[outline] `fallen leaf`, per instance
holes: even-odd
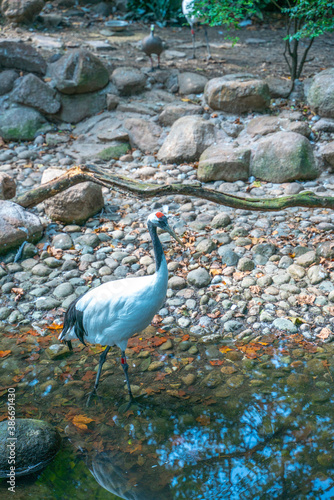
[[[328,338],[332,335],[332,331],[328,328],[325,327],[324,329],[323,327],[319,334],[318,334],[315,336],[321,339],[324,340]]]
[[[52,324],[48,326],[48,329],[55,330],[61,329],[63,328],[63,324],[58,324],[54,322]]]
[[[209,363],[213,366],[219,366],[223,364],[224,362],[224,360],[210,360]]]
[[[223,271],[224,270],[220,269],[211,268],[210,271],[210,273],[212,276],[221,275]]]
[[[11,353],[11,350],[3,350],[5,351],[0,351],[0,358],[4,358],[5,357]]]
[[[81,380],[84,381],[89,381],[93,380],[96,376],[96,372],[94,371],[88,370],[88,372],[87,370]]]
[[[219,351],[224,354],[225,353],[227,353],[229,351],[234,350],[226,346],[222,346],[224,347],[219,348]]]
[[[83,430],[84,430],[88,429],[87,424],[88,424],[94,421],[90,418],[83,415],[77,415],[72,419],[72,423],[77,427]]]
[[[300,295],[296,297],[298,304],[303,305],[301,304],[305,304],[312,305],[316,297],[313,295],[300,294]]]
[[[206,415],[200,415],[200,416],[196,418],[196,421],[200,423],[202,426],[206,426],[210,424],[210,416]]]

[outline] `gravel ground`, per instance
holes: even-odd
[[[46,229],[44,237],[37,246],[26,244],[21,259],[15,262],[16,251],[2,258],[0,281],[2,299],[0,318],[2,324],[31,324],[42,327],[51,321],[62,322],[63,313],[73,299],[104,282],[132,275],[140,276],[154,272],[155,268],[151,244],[145,222],[150,212],[167,207],[176,232],[184,237],[186,251],[172,241],[167,233],[161,236],[165,248],[170,276],[166,302],[153,323],[165,329],[180,327],[193,335],[211,339],[222,336],[248,340],[279,330],[294,333],[299,331],[309,340],[331,341],[333,337],[334,292],[331,241],[334,217],[329,210],[292,208],[281,212],[259,213],[242,210],[234,210],[198,199],[192,199],[182,196],[172,196],[146,201],[138,201],[103,188],[106,205],[102,213],[87,221],[85,226],[70,225],[65,226],[51,222],[45,218],[42,203],[35,210],[45,222]],[[66,169],[69,161],[61,147],[47,149],[36,138],[35,144],[25,145],[10,144],[7,152],[12,162],[1,161],[0,171],[9,173],[16,178],[19,194],[39,184],[43,171],[51,166],[62,164]],[[220,181],[210,184],[216,189],[242,196],[277,196],[305,189],[312,190],[319,194],[334,195],[334,175],[323,174],[317,181],[281,184],[242,182],[229,183]],[[159,165],[151,182],[162,183],[174,181],[191,182],[196,178],[193,165]],[[131,162],[117,162],[113,169],[142,180],[143,164],[158,167],[154,157],[142,156],[139,151],[133,151]]]

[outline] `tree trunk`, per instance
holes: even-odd
[[[203,187],[198,183],[198,185],[190,185],[178,184],[160,185],[138,182],[128,178],[111,174],[106,170],[97,166],[89,165],[82,168],[74,167],[59,177],[12,200],[25,208],[31,208],[45,200],[81,182],[91,181],[103,186],[128,194],[129,193],[139,198],[150,199],[155,197],[173,195],[181,195],[192,196],[237,209],[260,211],[278,211],[290,207],[327,208],[334,209],[334,197],[319,196],[311,191],[307,191],[294,195],[271,198],[243,198],[220,192]]]

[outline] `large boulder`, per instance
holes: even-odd
[[[214,144],[204,151],[200,157],[199,164],[197,172],[197,176],[200,181],[205,182],[219,180],[223,180],[229,182],[234,182],[238,180],[247,180],[249,176],[250,149],[242,148],[233,148],[224,144]]]
[[[159,121],[162,125],[167,126],[171,126],[175,121],[184,116],[191,115],[198,115],[203,113],[203,108],[196,104],[190,104],[182,102],[174,102],[176,103],[167,104],[159,116]]]
[[[57,89],[61,92],[68,95],[75,94],[80,94],[87,93],[99,90],[105,87],[109,81],[108,71],[101,61],[95,55],[84,49],[76,49],[62,57],[51,66],[51,74]]]
[[[314,77],[309,89],[307,99],[310,106],[313,111],[321,116],[332,118],[334,118],[334,68],[330,68],[321,72]]]
[[[39,218],[35,215],[27,211],[19,205],[10,201],[6,201],[0,200],[0,254],[6,254],[9,250],[17,248],[25,241],[35,242],[39,240],[42,235],[43,230],[43,226]]]
[[[86,118],[90,117],[106,109],[107,103],[107,95],[112,84],[109,85],[98,91],[75,95],[69,95],[61,94],[60,98],[61,100],[61,108],[56,117],[65,122],[75,124],[80,122]]]
[[[142,72],[135,68],[131,67],[119,67],[113,71],[112,76],[111,74],[112,81],[116,87],[120,95],[128,95],[137,94],[144,90],[146,83],[146,76]]]
[[[140,118],[129,118],[125,120],[124,125],[125,129],[127,130],[129,135],[130,141],[132,147],[137,147],[144,152],[147,152],[151,153],[156,152],[159,148],[159,141],[162,130],[160,126],[155,123],[151,121]]]
[[[36,110],[25,106],[17,106],[4,111],[0,115],[0,136],[5,140],[33,140],[39,131],[46,122],[45,118]]]
[[[20,70],[28,72],[32,72],[44,75],[47,67],[46,62],[38,51],[31,45],[24,43],[17,39],[6,39],[4,40],[0,40],[0,67]]]
[[[186,72],[178,75],[179,92],[181,95],[194,94],[198,94],[203,92],[206,84],[208,80],[205,76],[196,73]]]
[[[0,477],[5,478],[10,482],[11,462],[11,458],[15,458],[15,474],[13,474],[13,485],[15,488],[15,476],[21,476],[33,473],[42,469],[53,459],[60,449],[62,441],[61,437],[57,430],[49,423],[41,420],[17,418],[15,421],[15,426],[10,426],[8,421],[4,421],[0,423]],[[8,398],[10,400],[10,391]]]
[[[44,201],[46,214],[53,220],[68,224],[74,223],[79,224],[83,224],[87,219],[100,211],[104,205],[104,201],[101,186],[91,182],[84,182],[71,187],[48,200]],[[63,174],[64,170],[51,168],[44,171],[41,182],[43,184]]]
[[[26,75],[18,81],[10,98],[17,103],[32,107],[43,113],[53,114],[59,111],[61,104],[55,90],[45,83],[38,77],[30,73]]]
[[[44,6],[44,0],[2,0],[1,7],[1,12],[6,19],[11,22],[18,23],[28,23],[32,22],[39,13],[40,13]]]
[[[270,99],[269,87],[265,82],[250,75],[232,75],[234,74],[212,79],[206,85],[204,93],[207,104],[214,110],[219,110],[231,113],[240,113],[252,111],[262,111],[269,107]]]
[[[287,118],[281,118],[277,116],[259,116],[254,118],[248,123],[247,128],[247,133],[252,136],[259,135],[265,135],[281,131],[291,131],[299,133],[307,137],[311,134],[311,130],[308,123],[296,120],[291,120]]]
[[[319,149],[319,152],[324,162],[325,167],[330,167],[331,171],[333,171],[334,167],[334,141],[327,143],[322,143]]]
[[[297,133],[291,132],[278,132],[267,136],[255,143],[250,166],[250,173],[257,178],[265,181],[277,183],[288,182],[296,180],[308,180],[316,178],[319,173],[317,169],[311,144],[305,137]]]
[[[198,160],[203,151],[213,144],[216,139],[216,134],[214,125],[208,121],[196,115],[191,115],[180,118],[173,124],[169,133],[158,153],[158,159],[166,163],[181,163],[185,161],[194,161]]]
[[[8,93],[12,90],[15,81],[19,76],[18,72],[14,70],[5,70],[1,72],[0,73],[0,96]]]

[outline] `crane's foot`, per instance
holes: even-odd
[[[102,400],[101,396],[97,393],[97,389],[94,387],[93,391],[90,392],[88,396],[87,402],[86,403],[86,407],[89,407],[91,403],[92,399],[92,398],[96,397],[100,402]]]
[[[135,410],[140,410],[138,411],[145,409],[145,405],[140,402],[141,399],[147,395],[145,394],[138,396],[135,399],[132,395],[128,403],[123,403],[119,408],[119,413],[126,413],[131,407]]]

